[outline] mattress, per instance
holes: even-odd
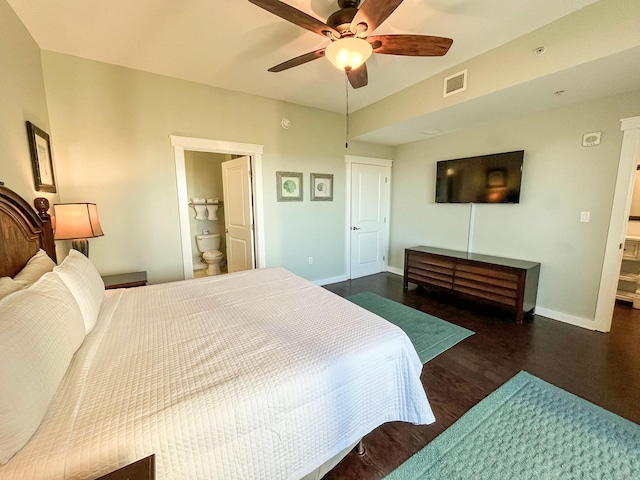
[[[0,478],[41,479],[92,479],[155,452],[157,479],[294,479],[302,477],[381,424],[399,420],[423,425],[435,421],[419,377],[423,367],[408,337],[400,329],[377,316],[282,269],[272,268],[145,287],[107,291],[95,330],[84,339],[42,423],[28,444],[0,469]]]

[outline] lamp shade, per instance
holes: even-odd
[[[96,237],[104,235],[100,225],[96,204],[90,203],[68,203],[54,205],[54,215],[56,219],[56,227],[54,237],[56,240],[77,239],[83,239]]]
[[[325,55],[333,65],[342,70],[348,71],[356,69],[364,63],[371,55],[373,50],[370,44],[366,41],[362,39],[353,37],[347,37],[335,41],[328,46],[325,50]]]

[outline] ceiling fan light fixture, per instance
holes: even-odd
[[[373,52],[372,46],[366,41],[360,38],[346,37],[335,41],[328,46],[325,51],[325,55],[334,66],[341,70],[347,71],[354,70],[366,62]]]

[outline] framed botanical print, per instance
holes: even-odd
[[[322,174],[310,173],[311,195],[310,201],[333,201],[333,174]]]
[[[277,182],[277,201],[281,202],[284,201],[303,201],[303,174],[295,172],[276,172]]]
[[[34,178],[35,187],[37,191],[56,193],[56,187],[54,175],[49,134],[37,127],[27,120],[26,124]]]

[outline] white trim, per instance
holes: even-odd
[[[594,321],[591,319],[580,317],[565,313],[553,310],[538,306],[535,306],[535,314],[565,323],[580,327],[591,330],[596,330]]]
[[[397,275],[404,276],[404,269],[402,268],[387,266],[387,267],[386,271]]]
[[[371,165],[383,166],[391,168],[392,164],[393,164],[393,160],[370,157],[362,157],[358,156],[346,155],[345,158],[345,163],[349,164],[354,163],[358,163],[362,164]]]
[[[320,286],[343,282],[349,280],[348,276],[346,275],[342,275],[334,277],[325,279],[323,279],[310,281],[313,283]]]
[[[535,308],[535,314],[565,323],[591,330],[596,330],[594,320],[577,316],[537,306]],[[404,269],[390,266],[386,268],[388,272],[402,276],[404,276]]]
[[[350,276],[351,243],[351,167],[351,162],[347,161],[348,156],[345,156],[346,167],[345,184],[345,240],[344,269],[345,275],[349,280]]]
[[[635,175],[635,171],[640,160],[640,116],[621,119],[621,130],[624,132],[610,217],[597,302],[594,317],[594,328],[599,331],[610,332],[615,303],[615,299],[623,251],[621,247],[624,243],[627,228]]]
[[[191,236],[189,222],[189,213],[185,163],[185,151],[193,151],[230,154],[251,156],[254,217],[254,233],[256,245],[256,268],[262,268],[266,267],[266,260],[264,233],[264,211],[262,185],[262,154],[264,149],[262,145],[239,143],[200,138],[169,135],[170,141],[174,149],[178,204],[182,248],[183,272],[185,279],[193,278],[194,269],[191,248]]]
[[[240,143],[231,142],[208,139],[170,135],[171,145],[175,147],[181,147],[185,150],[194,151],[235,154],[241,155],[262,154],[264,149],[263,145]]]
[[[390,208],[392,177],[392,173],[391,168],[394,160],[371,157],[365,157],[345,155],[346,174],[345,197],[345,249],[344,270],[347,276],[347,280],[351,278],[351,237],[350,233],[351,225],[351,196],[352,165],[353,163],[386,167],[386,176],[388,180],[387,187],[385,190],[385,213],[386,219],[384,235],[385,235],[383,251],[384,260],[383,262],[382,271],[386,271],[388,267],[389,257],[390,231],[390,225],[391,221],[390,214]]]
[[[624,131],[634,129],[640,129],[640,116],[634,116],[636,117],[631,117],[623,119],[620,120],[621,124],[621,131]]]

